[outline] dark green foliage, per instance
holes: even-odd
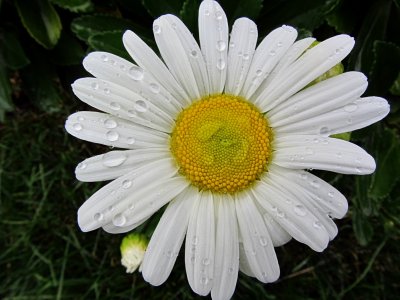
[[[191,291],[186,278],[182,250],[168,282],[160,287],[152,287],[143,280],[140,272],[128,276],[120,263],[119,245],[123,236],[106,234],[100,230],[89,233],[80,232],[76,220],[76,209],[103,184],[80,183],[74,177],[74,167],[83,159],[109,150],[104,147],[80,141],[66,134],[64,121],[71,112],[90,109],[72,95],[70,85],[75,79],[88,75],[80,65],[84,55],[93,50],[108,51],[129,59],[120,39],[125,29],[133,30],[155,49],[152,31],[153,19],[165,13],[177,14],[197,37],[197,11],[200,0],[72,0],[0,0],[0,299],[202,299]],[[265,285],[252,278],[240,274],[234,299],[397,299],[400,279],[400,186],[399,182],[400,168],[400,49],[400,2],[396,0],[247,0],[221,0],[231,26],[237,17],[250,16],[259,26],[260,39],[271,30],[283,24],[295,26],[301,37],[312,35],[321,40],[339,33],[355,36],[356,45],[350,56],[343,63],[346,70],[361,70],[369,76],[369,87],[367,94],[385,97],[391,103],[391,113],[382,123],[351,133],[351,140],[364,148],[376,158],[377,170],[372,176],[345,176],[323,172],[317,173],[343,192],[350,201],[348,215],[338,223],[339,235],[323,253],[317,253],[295,241],[276,249],[281,268],[281,277],[276,283]],[[162,212],[158,213],[136,231],[150,236]]]

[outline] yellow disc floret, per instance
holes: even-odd
[[[172,133],[171,144],[171,149],[179,168],[180,173],[188,178],[192,184],[200,188],[221,193],[233,193],[243,190],[256,180],[261,173],[265,172],[271,155],[271,149],[272,133],[267,121],[255,106],[240,97],[224,94],[204,98],[194,103],[180,113],[176,121],[176,125]]]

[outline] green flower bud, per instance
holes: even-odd
[[[121,254],[121,263],[126,269],[126,273],[133,273],[141,264],[149,241],[145,235],[137,233],[131,233],[123,238],[120,246]]]

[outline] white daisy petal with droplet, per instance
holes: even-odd
[[[274,281],[278,279],[280,272],[279,266],[273,245],[267,228],[251,196],[245,192],[235,195],[236,214],[244,248],[245,255],[252,274],[259,280],[265,283]]]
[[[215,240],[215,217],[213,199],[213,194],[209,191],[202,191],[199,195],[200,199],[194,203],[189,219],[189,222],[185,246],[185,264],[188,281],[193,291],[198,294],[205,296],[210,292],[213,285],[214,274]]]
[[[113,115],[138,124],[164,132],[171,132],[172,128],[175,123],[172,116],[166,113],[151,102],[145,99],[140,95],[135,93],[128,89],[113,83],[95,78],[80,78],[72,84],[73,91],[78,98],[95,108]]]
[[[365,150],[354,144],[340,139],[330,138],[314,135],[288,135],[281,134],[275,138],[275,147],[280,150],[274,152],[274,163],[279,166],[291,169],[314,169],[330,171],[345,174],[370,174],[375,171],[376,166],[375,161]],[[336,154],[341,152],[341,156]]]
[[[160,28],[160,33],[154,32],[155,39],[162,56],[169,69],[192,100],[198,99],[209,94],[209,81],[205,63],[200,48],[193,36],[180,19],[172,15],[164,15],[155,20],[153,28]]]
[[[138,203],[143,203],[143,201],[153,201],[155,191],[158,191],[170,182],[171,177],[175,175],[177,171],[172,158],[155,161],[116,179],[99,190],[90,197],[78,210],[78,222],[82,231],[90,231],[99,228],[112,221],[115,216],[122,216],[123,213],[127,213],[131,211],[135,211],[135,221],[142,212],[138,210]],[[128,222],[124,214],[125,222],[112,222],[119,227],[127,226],[135,222]],[[115,223],[124,223],[119,225]]]
[[[245,250],[244,248],[243,241],[242,243],[243,237],[242,239],[239,231],[240,242],[239,243],[239,268],[241,272],[250,277],[256,277],[252,271],[250,265],[248,258],[247,260],[247,255]]]
[[[207,69],[210,89],[210,94],[219,93],[223,91],[226,82],[227,64],[228,36],[228,22],[224,11],[217,1],[205,0],[200,3],[198,20],[199,26],[199,36],[201,48],[205,61]]]
[[[247,18],[240,18],[235,21],[230,37],[228,55],[227,74],[227,78],[225,86],[225,93],[235,95],[239,95],[247,76],[248,71],[254,54],[257,41],[258,33],[256,24],[251,20]]]
[[[290,241],[292,237],[272,218],[272,216],[261,207],[258,208],[263,217],[266,226],[270,235],[274,247],[278,247],[283,245]]]
[[[346,35],[338,35],[324,41],[312,48],[308,50],[297,60],[274,78],[266,88],[254,98],[250,99],[263,111],[268,111],[294,94],[318,77],[333,67],[348,55],[354,45],[354,39]]]
[[[347,72],[322,81],[299,92],[278,105],[273,109],[267,113],[268,119],[274,130],[279,130],[282,126],[303,121],[313,117],[330,111],[347,104],[361,96],[366,89],[368,84],[365,75],[359,72]]]
[[[144,257],[142,265],[142,272],[144,279],[153,285],[157,286],[165,282],[170,274],[174,265],[186,233],[189,219],[189,213],[192,209],[193,203],[192,199],[197,199],[196,191],[193,187],[189,187],[183,191],[173,200],[169,204],[162,216],[152,236]]]
[[[329,112],[317,114],[313,117],[276,128],[276,133],[290,133],[313,134],[319,134],[322,128],[328,128],[330,134],[334,134],[353,131],[362,128],[366,127],[384,118],[390,112],[390,107],[385,99],[378,97],[367,97],[365,98],[357,99],[343,106]]]
[[[234,201],[232,197],[228,195],[215,195],[214,198],[215,203],[216,227],[215,261],[214,268],[214,280],[211,292],[212,299],[230,299],[234,292],[237,280],[239,267],[239,247],[237,221]]]
[[[165,65],[149,46],[132,31],[128,30],[123,34],[123,42],[127,51],[137,64],[144,70],[148,72],[167,90],[180,102],[182,107],[190,104],[188,96],[172,75]],[[155,28],[156,32],[159,29]]]
[[[314,223],[320,221],[295,197],[291,197],[290,193],[282,193],[276,186],[273,180],[270,177],[266,176],[263,180],[256,184],[251,191],[257,201],[274,219],[277,222],[295,239],[307,245],[316,251],[321,252],[327,247],[329,240],[329,235],[325,228],[315,228]],[[290,185],[286,189],[293,189]]]
[[[146,221],[151,217],[151,215],[146,218],[143,219],[136,223],[132,224],[128,226],[117,226],[112,223],[114,222],[110,222],[102,226],[102,228],[105,232],[113,234],[117,234],[126,233],[131,231],[142,224]]]
[[[148,148],[144,149],[129,150],[117,151],[112,151],[99,155],[91,157],[78,164],[75,170],[76,178],[81,181],[86,182],[91,182],[111,180],[133,171],[147,164],[152,161],[170,157],[170,153],[167,149],[157,148]]]
[[[176,99],[155,79],[149,73],[138,66],[122,58],[110,53],[97,51],[89,53],[84,59],[83,65],[87,71],[96,77],[102,80],[113,82],[130,90],[156,105],[173,117],[179,112],[182,107],[180,102]]]
[[[107,114],[89,111],[82,111],[70,115],[66,121],[65,126],[68,133],[80,139],[104,145],[127,149],[142,148],[165,148],[168,143],[169,135],[122,119],[117,118]],[[135,143],[131,143],[134,139]]]
[[[285,25],[272,31],[265,37],[256,50],[242,90],[241,95],[247,99],[253,100],[252,96],[262,83],[269,75],[296,39],[297,35],[297,31],[292,27]]]
[[[269,75],[256,92],[254,97],[256,96],[265,89],[266,89],[269,84],[278,74],[282,72],[300,57],[311,45],[315,40],[315,38],[308,37],[310,38],[305,38],[297,41],[293,43]]]
[[[343,218],[348,209],[348,203],[345,196],[328,183],[316,176],[304,170],[293,170],[280,167],[275,164],[271,164],[270,167],[271,172],[278,174],[300,187],[311,197],[308,201],[312,201],[313,205],[318,206],[320,210],[334,218]]]

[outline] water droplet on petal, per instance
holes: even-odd
[[[317,221],[316,220],[313,224],[313,227],[317,229],[321,229],[322,227],[322,226],[321,222]]]
[[[352,103],[349,103],[351,104],[347,104],[343,109],[347,112],[350,113],[356,111],[358,107],[356,104]]]
[[[296,205],[293,210],[294,210],[295,214],[297,214],[299,216],[306,216],[307,212],[306,208],[302,205],[298,204],[300,205]]]
[[[199,244],[198,243],[198,237],[197,236],[193,236],[192,240],[192,244],[195,245]]]
[[[129,70],[128,74],[133,80],[138,81],[142,80],[144,76],[144,74],[143,69],[138,66],[134,65]]]
[[[112,222],[115,226],[119,227],[123,226],[126,222],[126,217],[120,213],[118,214],[117,214],[113,217]]]
[[[205,265],[209,265],[210,264],[210,260],[208,258],[204,258],[202,261],[202,264]]]
[[[108,131],[106,134],[106,136],[107,140],[113,142],[118,140],[119,139],[119,135],[118,132],[114,131],[110,130],[112,131]]]
[[[235,46],[235,44],[232,40],[229,45],[231,47],[229,48],[234,48]]]
[[[329,128],[325,126],[323,127],[321,127],[320,130],[320,134],[324,136],[328,136],[330,132]]]
[[[277,47],[282,47],[283,43],[282,42],[278,42],[277,45]]]
[[[270,56],[274,56],[276,53],[276,51],[275,50],[271,50],[269,53]]]
[[[244,54],[243,55],[243,59],[245,60],[249,60],[250,56],[250,55],[246,53]]]
[[[285,218],[285,216],[286,216],[284,212],[280,210],[277,211],[277,216],[280,218]]]
[[[125,162],[125,161],[127,158],[126,154],[122,152],[108,152],[102,156],[102,161],[104,166],[111,167],[115,167],[120,165]]]
[[[222,20],[223,16],[223,13],[220,11],[216,11],[215,15],[217,20]]]
[[[81,170],[85,169],[87,166],[88,165],[84,162],[82,162],[78,164],[77,168]]]
[[[83,127],[80,123],[74,123],[72,126],[74,130],[79,131],[80,131],[84,128]]]
[[[117,126],[117,122],[115,120],[111,119],[107,119],[104,121],[104,125],[105,127],[110,129],[118,127]]]
[[[309,148],[306,148],[306,153],[307,155],[311,155],[314,154],[314,153],[313,149]]]
[[[116,102],[111,102],[110,104],[110,108],[114,110],[120,110],[121,108],[120,104],[119,104]]]
[[[226,64],[224,60],[223,59],[219,59],[217,62],[216,66],[218,70],[222,70],[221,71],[225,68]]]
[[[99,84],[96,82],[92,82],[91,85],[92,89],[97,90],[99,88]]]
[[[206,285],[208,283],[209,279],[207,277],[203,277],[200,279],[200,283],[204,285]]]
[[[333,192],[329,192],[328,195],[328,196],[332,198],[334,195],[334,193]]]
[[[218,51],[222,52],[223,51],[226,49],[226,42],[222,40],[218,40],[220,41],[217,41],[216,47]]]
[[[205,10],[204,14],[207,16],[211,15],[210,14],[210,11],[209,10]]]
[[[98,221],[99,222],[103,220],[104,219],[104,215],[101,213],[96,213],[93,217],[95,221]]]
[[[77,119],[79,122],[82,122],[86,119],[82,116],[78,116]]]
[[[160,34],[161,32],[161,27],[158,25],[154,25],[153,28],[153,30],[155,34]]]
[[[262,73],[262,69],[261,71],[260,69],[256,71],[256,74],[258,77],[262,75],[263,71]]]
[[[154,94],[158,94],[160,91],[160,87],[159,85],[155,83],[151,83],[150,85],[150,89]]]
[[[105,55],[103,55],[102,54],[101,59],[103,62],[106,62],[110,59]]]
[[[132,185],[132,180],[127,179],[122,182],[122,187],[125,189],[127,189],[131,187]]]
[[[190,53],[191,56],[195,58],[198,56],[198,52],[196,50],[192,50]]]
[[[142,100],[137,100],[136,102],[135,100],[135,104],[134,107],[136,111],[141,112],[146,112],[148,108],[148,106],[146,102]]]
[[[127,139],[127,143],[130,145],[132,145],[136,142],[135,138],[131,137],[128,137]]]
[[[260,245],[264,247],[268,245],[268,241],[267,240],[264,236],[260,236],[259,241]]]

